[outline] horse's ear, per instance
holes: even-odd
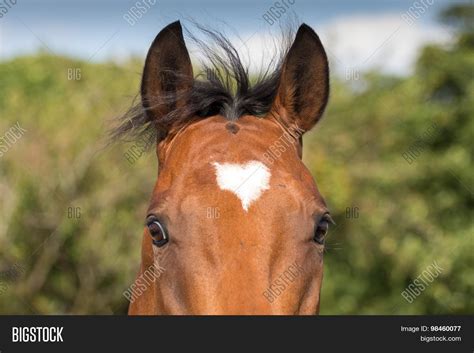
[[[161,118],[169,112],[177,108],[177,105],[185,105],[185,101],[186,93],[192,86],[193,71],[189,55],[184,40],[180,22],[178,21],[170,24],[161,31],[154,40],[148,52],[146,59],[142,78],[141,91],[142,103],[148,116],[154,120],[162,128],[169,129],[172,122],[165,121]]]
[[[316,33],[307,24],[302,24],[299,28],[294,41],[284,60],[277,95],[272,109],[277,113],[289,124],[296,124],[298,128],[305,132],[311,129],[318,121],[321,117],[327,104],[329,93],[329,70],[327,57],[322,44]]]

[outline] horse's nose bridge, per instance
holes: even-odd
[[[223,277],[214,296],[218,304],[217,306],[222,313],[247,313],[251,314],[264,313],[270,313],[272,310],[272,303],[268,301],[264,295],[267,281],[259,279],[255,271],[244,271],[238,270],[245,275],[236,278],[235,272]]]
[[[233,218],[227,217],[223,223],[224,211],[222,211],[221,217],[213,221],[212,226],[200,228],[196,239],[201,239],[189,248],[190,252],[186,259],[195,258],[189,264],[192,281],[192,288],[200,293],[202,304],[211,307],[216,306],[221,311],[227,311],[237,307],[246,312],[264,308],[263,313],[267,313],[275,308],[275,304],[270,303],[264,295],[271,284],[273,274],[278,273],[282,263],[287,263],[284,259],[287,255],[283,248],[281,237],[276,237],[269,223],[269,218],[255,221],[256,217],[251,213],[237,214]],[[199,270],[194,266],[199,263]]]
[[[223,293],[228,292],[230,297],[234,293],[253,302],[259,299],[264,299],[263,293],[270,283],[271,260],[268,255],[257,246],[253,244],[246,245],[244,241],[239,241],[239,248],[229,257],[227,257],[220,270],[221,275],[219,279],[220,283],[218,286]]]

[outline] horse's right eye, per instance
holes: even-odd
[[[325,237],[328,231],[329,227],[329,223],[335,224],[329,213],[325,213],[317,225],[314,234],[313,240],[317,243],[321,245],[323,245],[325,241]]]
[[[148,229],[150,234],[151,235],[153,244],[159,247],[163,246],[164,245],[168,242],[168,236],[165,229],[158,220],[154,219],[151,219],[147,224]]]
[[[328,227],[329,225],[327,221],[326,220],[322,220],[317,226],[314,235],[313,240],[317,243],[321,245],[323,245],[325,240],[325,237],[328,231]]]

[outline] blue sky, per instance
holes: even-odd
[[[43,47],[56,54],[65,54],[95,61],[108,60],[122,60],[132,55],[144,55],[157,32],[165,25],[177,19],[193,18],[202,23],[224,28],[243,50],[247,52],[249,62],[260,62],[268,57],[268,52],[262,50],[268,43],[272,35],[278,31],[278,24],[271,25],[263,19],[276,1],[241,0],[237,1],[139,0],[143,7],[148,2],[155,3],[132,25],[123,18],[137,1],[111,0],[93,1],[61,0],[18,0],[0,19],[0,60],[6,60],[10,57],[34,52]],[[328,51],[331,63],[341,75],[354,70],[363,70],[376,67],[384,71],[399,74],[408,74],[419,49],[428,42],[449,42],[451,36],[450,29],[438,23],[436,17],[440,10],[448,4],[464,1],[448,0],[351,0],[279,0],[287,12],[280,17],[285,20],[289,15],[297,17],[299,21],[308,23],[317,31]],[[420,7],[412,24],[408,23],[401,18],[417,3]],[[12,0],[0,0],[1,4]]]

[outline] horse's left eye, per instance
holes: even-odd
[[[316,227],[313,239],[316,243],[323,245],[325,241],[325,237],[328,231],[329,227],[329,223],[335,224],[334,223],[334,222],[329,214],[327,212],[321,219]]]
[[[168,242],[168,236],[164,228],[159,221],[155,220],[150,220],[147,224],[148,229],[152,238],[152,240],[153,244],[159,247],[163,246],[164,245]]]

